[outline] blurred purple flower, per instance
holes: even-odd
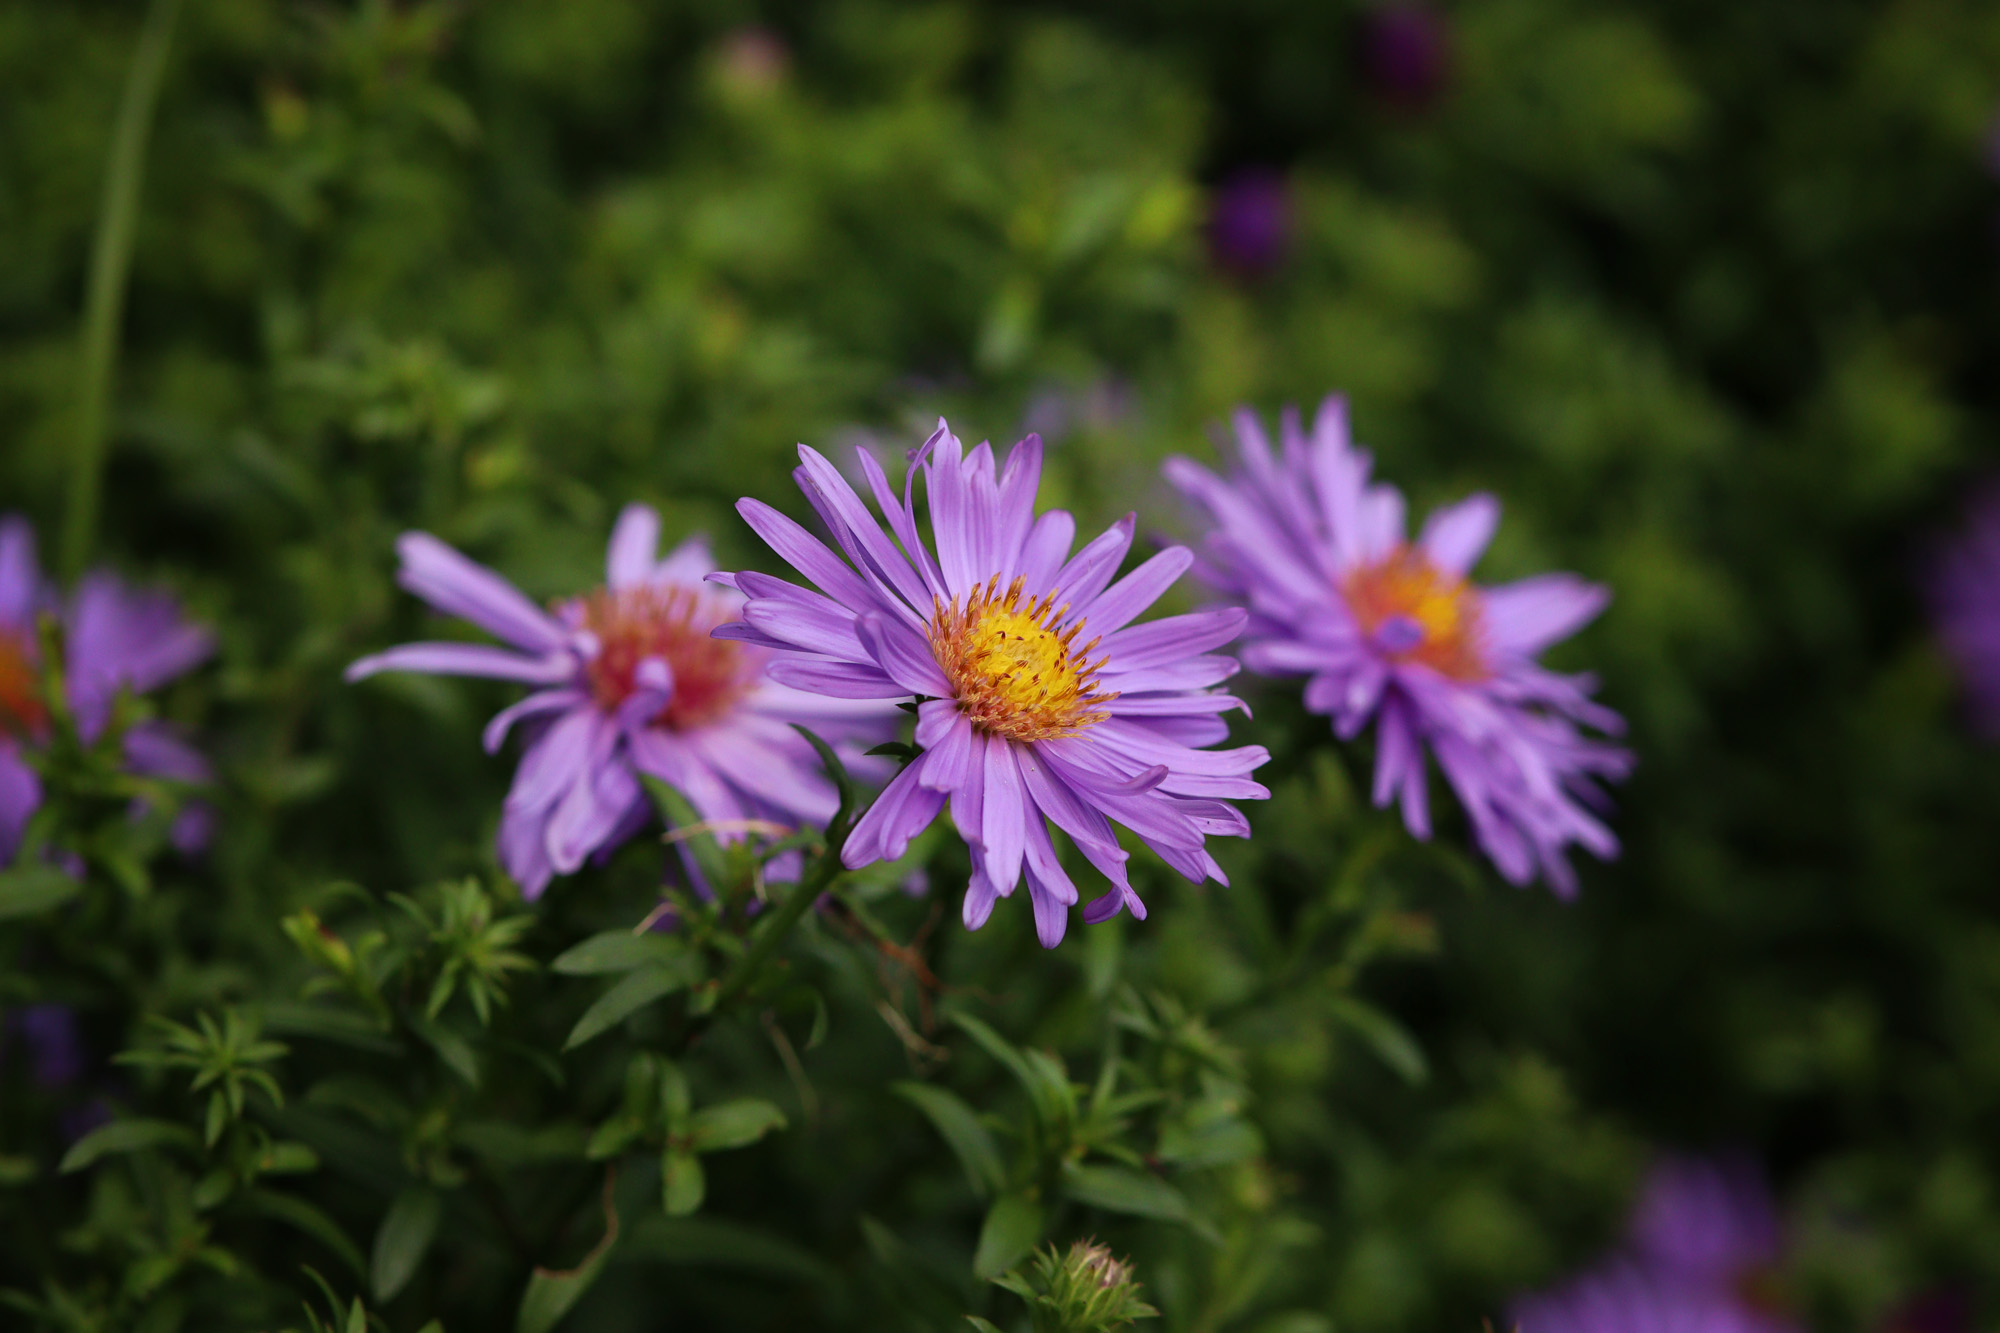
[[[728,578],[747,598],[742,621],[717,632],[774,651],[773,677],[840,699],[918,700],[916,740],[921,749],[857,823],[842,852],[850,869],[899,857],[949,801],[953,821],[970,848],[973,870],[961,911],[967,928],[977,929],[1025,877],[1039,939],[1046,948],[1060,943],[1079,892],[1056,855],[1051,820],[1112,886],[1082,913],[1093,924],[1125,910],[1144,915],[1111,821],[1123,824],[1191,882],[1226,878],[1205,845],[1207,836],[1248,836],[1248,821],[1227,801],[1268,795],[1248,774],[1269,757],[1261,746],[1208,750],[1229,735],[1220,715],[1241,705],[1213,688],[1237,670],[1233,660],[1210,652],[1238,635],[1244,615],[1234,607],[1131,624],[1187,570],[1191,555],[1170,547],[1113,583],[1134,536],[1130,516],[1072,554],[1076,522],[1066,511],[1034,512],[1042,465],[1041,442],[1031,435],[998,464],[988,443],[966,452],[943,421],[911,459],[901,495],[865,449],[856,456],[893,539],[831,462],[803,445],[795,476],[843,555],[759,500],[738,502],[745,521],[820,592],[748,571]],[[919,474],[925,481],[932,541],[923,541],[913,489]]]
[[[1928,586],[1938,637],[1961,677],[1976,725],[1987,734],[2000,738],[2000,485],[1990,486],[1971,503],[1963,532],[1943,543],[1930,563]]]
[[[1622,731],[1619,715],[1591,701],[1592,678],[1554,674],[1535,662],[1538,654],[1594,618],[1608,601],[1608,590],[1569,574],[1546,574],[1498,587],[1476,587],[1467,577],[1497,527],[1500,506],[1491,495],[1475,495],[1431,515],[1415,543],[1405,540],[1404,498],[1391,486],[1369,483],[1370,456],[1350,445],[1344,401],[1330,396],[1307,435],[1295,411],[1286,412],[1278,456],[1253,413],[1237,414],[1237,462],[1227,480],[1183,457],[1168,460],[1165,477],[1212,520],[1200,573],[1215,589],[1252,612],[1241,657],[1253,670],[1273,675],[1306,675],[1306,708],[1332,717],[1337,735],[1350,740],[1372,720],[1378,729],[1374,798],[1379,807],[1399,798],[1406,826],[1420,839],[1431,833],[1424,755],[1428,748],[1465,808],[1479,844],[1509,882],[1523,885],[1539,874],[1564,898],[1576,891],[1565,849],[1573,842],[1606,859],[1618,852],[1617,840],[1593,811],[1605,803],[1596,779],[1624,777],[1633,762],[1627,751],[1582,735],[1580,727]]]
[[[530,899],[539,897],[554,874],[571,874],[594,854],[607,853],[644,827],[652,815],[638,776],[650,774],[678,791],[724,841],[740,840],[755,823],[821,823],[835,814],[836,797],[811,748],[789,724],[807,724],[831,741],[886,735],[894,714],[886,705],[808,695],[766,676],[762,651],[709,636],[739,612],[741,596],[703,583],[715,566],[702,539],[692,538],[658,561],[659,517],[651,508],[632,504],[620,516],[609,543],[606,586],[543,611],[497,574],[424,532],[407,533],[398,541],[401,585],[437,609],[471,622],[511,646],[442,642],[406,644],[354,662],[345,673],[353,681],[384,671],[487,677],[535,686],[535,691],[492,718],[483,737],[490,754],[517,722],[531,735],[503,809],[498,841],[499,859]],[[798,873],[795,854],[769,868],[775,877]]]
[[[1756,1165],[1743,1158],[1706,1159],[1666,1155],[1655,1164],[1635,1206],[1624,1247],[1591,1268],[1548,1291],[1517,1299],[1509,1317],[1520,1333],[1796,1333],[1797,1325],[1771,1308],[1767,1278],[1783,1254],[1774,1205]]]
[[[1212,195],[1207,233],[1211,257],[1218,267],[1248,278],[1260,277],[1276,269],[1288,255],[1292,232],[1292,208],[1290,190],[1286,179],[1273,169],[1252,167],[1240,170],[1223,179]]]
[[[65,602],[40,574],[31,526],[12,514],[0,519],[0,865],[15,857],[24,827],[43,799],[39,778],[22,756],[46,740],[49,716],[39,694],[40,650],[35,619],[45,610],[58,613],[65,634],[64,690],[83,739],[89,743],[103,734],[119,690],[147,693],[197,665],[211,654],[215,643],[209,630],[185,621],[176,600],[166,593],[131,588],[109,572],[88,573]],[[132,773],[194,783],[210,779],[209,763],[164,722],[148,721],[132,726],[122,738],[126,767]]]
[[[1399,109],[1416,112],[1429,109],[1445,91],[1451,75],[1451,35],[1445,18],[1430,6],[1414,3],[1393,3],[1376,9],[1364,16],[1361,37],[1361,57],[1366,80],[1384,102]]]
[[[44,1002],[25,1006],[7,1014],[5,1026],[9,1035],[18,1035],[26,1046],[30,1077],[37,1086],[46,1091],[60,1090],[77,1082],[86,1070],[87,1058],[74,1009],[64,1003]]]

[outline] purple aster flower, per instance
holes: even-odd
[[[1971,503],[1964,532],[1943,546],[1932,560],[1928,588],[1939,638],[1962,679],[1975,724],[1985,733],[2000,738],[2000,486],[1991,486]]]
[[[1329,716],[1343,741],[1377,723],[1374,801],[1383,807],[1399,797],[1406,825],[1420,839],[1431,834],[1424,755],[1429,749],[1466,810],[1479,844],[1509,881],[1522,885],[1541,873],[1561,897],[1576,891],[1564,849],[1574,841],[1601,857],[1615,856],[1618,842],[1591,810],[1605,803],[1593,779],[1623,777],[1632,763],[1627,751],[1581,735],[1578,722],[1612,733],[1623,728],[1618,715],[1590,701],[1591,678],[1550,673],[1534,657],[1597,615],[1609,597],[1603,588],[1567,574],[1544,575],[1488,589],[1466,579],[1498,523],[1498,502],[1478,494],[1432,515],[1414,544],[1405,539],[1404,499],[1393,487],[1369,483],[1370,456],[1350,446],[1343,400],[1325,401],[1308,437],[1294,411],[1284,417],[1282,454],[1275,455],[1258,420],[1246,410],[1236,417],[1238,465],[1227,480],[1184,458],[1168,460],[1166,477],[1212,519],[1202,574],[1214,587],[1251,611],[1242,658],[1254,671],[1306,675],[1305,705]]]
[[[1289,246],[1292,227],[1290,190],[1282,174],[1267,168],[1250,168],[1239,171],[1224,180],[1213,194],[1207,232],[1211,256],[1217,265],[1246,277],[1259,277],[1281,265]]]
[[[74,1009],[66,1004],[46,1002],[27,1005],[7,1015],[5,1027],[8,1034],[18,1034],[24,1042],[32,1081],[46,1091],[60,1090],[76,1082],[85,1072],[86,1056]]]
[[[1134,536],[1130,515],[1072,555],[1076,522],[1066,511],[1034,512],[1043,452],[1036,436],[1019,443],[999,470],[989,443],[966,452],[943,422],[911,459],[901,497],[865,450],[858,459],[893,539],[829,460],[803,445],[794,476],[833,536],[844,561],[792,520],[753,498],[737,506],[752,528],[821,592],[748,571],[725,579],[747,597],[742,620],[717,634],[773,650],[772,677],[837,699],[917,699],[916,756],[858,822],[842,852],[850,869],[899,856],[949,801],[953,821],[971,849],[973,868],[962,917],[975,930],[1025,876],[1041,943],[1059,943],[1078,892],[1060,863],[1048,826],[1052,821],[1113,886],[1084,910],[1085,921],[1100,922],[1126,908],[1145,916],[1111,824],[1123,824],[1190,881],[1227,880],[1204,844],[1208,835],[1248,836],[1247,820],[1224,800],[1268,795],[1248,774],[1269,757],[1261,747],[1206,750],[1228,736],[1221,714],[1242,704],[1213,688],[1237,670],[1234,660],[1211,652],[1239,634],[1245,616],[1234,607],[1132,624],[1192,563],[1188,550],[1170,547],[1113,583]],[[921,537],[913,484],[924,477],[933,546]]]
[[[736,840],[754,823],[823,822],[836,813],[837,797],[808,744],[788,724],[805,723],[833,741],[886,732],[891,713],[883,705],[814,697],[768,677],[760,649],[710,637],[710,631],[739,614],[741,597],[703,584],[715,566],[702,539],[692,538],[658,561],[659,518],[651,508],[632,504],[621,515],[610,538],[606,586],[543,611],[498,575],[426,533],[410,532],[399,539],[399,583],[438,610],[465,619],[511,646],[443,642],[407,644],[357,661],[346,671],[349,681],[390,670],[494,678],[535,686],[535,691],[495,716],[484,731],[485,747],[495,753],[516,723],[531,735],[505,804],[498,839],[499,858],[530,900],[539,896],[554,874],[571,874],[594,854],[607,853],[646,825],[651,815],[638,775],[652,775],[679,791],[723,840]],[[773,875],[796,874],[796,855],[771,867]]]
[[[1361,50],[1364,72],[1379,96],[1390,105],[1410,111],[1423,111],[1433,105],[1448,84],[1451,63],[1450,34],[1444,18],[1432,8],[1421,4],[1403,3],[1380,7],[1366,16],[1362,33]]]
[[[47,741],[49,718],[39,691],[41,666],[36,620],[44,610],[58,613],[65,636],[64,689],[82,739],[91,743],[103,734],[119,691],[148,692],[201,663],[214,649],[212,633],[183,619],[178,603],[166,593],[131,588],[111,573],[87,574],[65,602],[41,576],[30,525],[16,515],[0,518],[0,864],[13,859],[26,823],[43,799],[39,778],[23,755]],[[130,727],[121,739],[127,769],[135,774],[201,783],[210,777],[209,765],[169,724],[150,720]],[[188,833],[206,826],[187,822],[197,807],[190,807],[176,824],[175,843],[190,851]]]
[[[1710,1159],[1668,1156],[1654,1164],[1635,1207],[1625,1246],[1601,1263],[1553,1289],[1516,1301],[1511,1318],[1521,1333],[1795,1333],[1796,1326],[1776,1310],[1769,1279],[1783,1252],[1775,1208],[1756,1166],[1744,1158]]]

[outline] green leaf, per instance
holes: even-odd
[[[517,1314],[517,1333],[549,1333],[589,1288],[603,1269],[618,1241],[621,1224],[612,1195],[615,1176],[607,1174],[604,1189],[605,1234],[600,1241],[575,1268],[559,1271],[537,1267],[532,1274]]]
[[[386,1302],[394,1298],[415,1274],[434,1238],[442,1215],[443,1197],[435,1191],[425,1186],[412,1186],[401,1193],[392,1203],[376,1232],[370,1268],[370,1284],[377,1300]]]
[[[1350,996],[1340,995],[1331,998],[1332,1013],[1367,1043],[1382,1061],[1412,1085],[1420,1085],[1428,1079],[1428,1062],[1421,1048],[1411,1034],[1397,1021],[1373,1006]]]
[[[995,1325],[979,1316],[966,1315],[965,1319],[973,1326],[977,1333],[1004,1333]]]
[[[319,1241],[334,1253],[358,1279],[366,1277],[367,1265],[359,1249],[334,1220],[316,1206],[295,1197],[261,1189],[252,1189],[237,1195],[236,1206],[287,1223]]]
[[[837,1268],[797,1244],[760,1229],[727,1220],[705,1217],[674,1217],[654,1215],[637,1224],[620,1250],[620,1262],[636,1260],[704,1267],[734,1268],[831,1286],[841,1284],[845,1276]]]
[[[1155,1176],[1123,1167],[1103,1166],[1074,1166],[1064,1170],[1063,1191],[1073,1201],[1115,1212],[1166,1221],[1186,1221],[1191,1213],[1185,1197],[1171,1185]]]
[[[967,1014],[953,1012],[951,1020],[1012,1073],[1028,1094],[1043,1124],[1049,1128],[1073,1121],[1076,1107],[1074,1091],[1059,1063],[1044,1052],[1019,1050],[987,1024]]]
[[[929,1084],[903,1080],[893,1085],[893,1091],[921,1111],[945,1140],[957,1157],[975,1194],[982,1199],[999,1192],[1005,1184],[1004,1162],[994,1137],[967,1103],[949,1090]]]
[[[705,1175],[698,1157],[692,1152],[677,1149],[668,1151],[662,1158],[662,1210],[670,1216],[681,1217],[699,1210],[705,1195]]]
[[[266,1174],[289,1174],[310,1172],[317,1169],[320,1164],[319,1156],[313,1149],[302,1143],[284,1141],[271,1144],[257,1159],[256,1165],[258,1172]]]
[[[990,1280],[1014,1266],[1031,1252],[1040,1241],[1045,1223],[1045,1210],[1041,1202],[1018,1192],[1002,1195],[989,1210],[981,1229],[973,1263],[974,1274],[982,1279]]]
[[[687,985],[688,977],[684,970],[652,967],[629,974],[593,1003],[574,1027],[564,1045],[565,1051],[575,1048],[614,1026],[642,1008]]]
[[[596,975],[629,971],[652,964],[668,968],[683,968],[692,973],[694,963],[682,942],[670,936],[652,932],[633,934],[629,929],[617,929],[592,936],[562,953],[552,963],[553,970],[566,975]]]
[[[470,1086],[476,1088],[479,1083],[479,1071],[477,1055],[468,1040],[455,1031],[412,1013],[408,1018],[410,1029],[430,1046],[442,1061]]]
[[[749,1145],[760,1140],[773,1130],[783,1128],[787,1122],[783,1112],[775,1105],[762,1099],[748,1098],[724,1102],[697,1110],[689,1119],[686,1134],[690,1149],[699,1153],[721,1151]]]
[[[849,774],[833,749],[813,731],[799,723],[792,723],[793,727],[815,751],[837,791],[838,803],[836,814],[827,826],[831,838],[836,830],[843,829],[856,811],[856,791]]]
[[[672,830],[691,829],[705,822],[699,812],[674,788],[654,777],[642,774],[641,780],[664,823]],[[711,835],[690,835],[681,840],[702,874],[713,886],[721,886],[729,883],[729,869],[721,844]]]
[[[199,1143],[197,1136],[185,1126],[176,1123],[151,1119],[130,1119],[116,1121],[103,1126],[76,1142],[64,1156],[59,1166],[60,1173],[70,1173],[84,1169],[103,1157],[169,1145],[193,1148]]]
[[[69,901],[81,893],[83,885],[56,867],[37,864],[0,870],[0,920],[44,914]]]

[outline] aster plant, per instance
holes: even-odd
[[[41,574],[32,527],[23,518],[0,517],[0,865],[14,859],[30,819],[44,802],[44,786],[35,760],[55,740],[60,710],[85,746],[96,745],[111,729],[120,692],[148,693],[200,664],[213,652],[214,638],[207,629],[189,622],[169,593],[131,587],[115,574],[100,570],[85,575],[66,598]],[[167,722],[142,718],[115,735],[124,772],[135,776],[198,784],[211,776],[210,764]],[[191,804],[181,810],[169,834],[179,848],[191,851],[205,842],[210,818],[205,808]],[[43,658],[45,642],[61,643],[61,669],[52,675],[61,699],[52,699],[44,684],[51,678]],[[46,641],[39,623],[47,615],[58,632]]]
[[[407,533],[398,541],[400,584],[438,610],[461,618],[506,642],[506,647],[454,642],[408,643],[359,660],[347,668],[350,681],[387,671],[494,678],[536,687],[489,722],[482,738],[489,753],[498,751],[513,728],[523,727],[529,738],[504,805],[497,845],[501,863],[531,900],[594,855],[607,854],[644,827],[653,816],[640,777],[654,777],[681,794],[716,838],[731,842],[758,828],[824,823],[836,813],[837,795],[795,723],[840,740],[886,731],[887,706],[802,692],[767,674],[762,649],[710,635],[740,612],[742,597],[702,581],[716,569],[703,540],[691,537],[660,560],[658,514],[644,505],[624,509],[609,540],[605,586],[542,610],[499,575],[424,532]],[[774,877],[797,876],[796,853],[772,862]]]
[[[746,597],[742,619],[717,634],[770,652],[772,678],[828,698],[913,702],[917,753],[858,822],[841,853],[848,869],[897,857],[946,805],[973,858],[962,918],[973,930],[1025,879],[1042,945],[1060,943],[1079,891],[1058,857],[1051,822],[1111,885],[1083,911],[1094,924],[1125,910],[1145,916],[1112,824],[1122,824],[1188,880],[1228,880],[1205,845],[1210,835],[1247,836],[1247,820],[1227,801],[1268,794],[1249,774],[1269,757],[1261,746],[1207,749],[1228,737],[1222,715],[1242,704],[1216,687],[1238,670],[1234,659],[1214,652],[1242,631],[1244,612],[1225,607],[1133,624],[1192,563],[1186,548],[1167,548],[1113,582],[1134,538],[1131,515],[1072,553],[1076,520],[1063,510],[1034,513],[1043,456],[1039,437],[1026,437],[999,466],[989,443],[967,451],[942,421],[910,459],[901,495],[865,448],[856,458],[888,531],[829,460],[802,444],[794,477],[833,537],[839,554],[767,504],[746,497],[737,508],[756,533],[819,590],[748,571],[722,579]],[[923,476],[931,541],[924,541],[915,490]]]
[[[1935,552],[1929,571],[1928,590],[1938,637],[1961,680],[1975,725],[1986,735],[2000,738],[2000,485],[1989,488],[1970,505],[1964,530]]]
[[[1798,1325],[1783,1313],[1774,1276],[1783,1257],[1782,1236],[1773,1200],[1757,1165],[1742,1157],[1709,1158],[1669,1155],[1658,1160],[1648,1174],[1630,1217],[1624,1243],[1600,1262],[1551,1289],[1516,1301],[1511,1322],[1524,1333],[1596,1333],[1612,1329],[1647,1333],[1794,1333]]]
[[[1330,396],[1307,434],[1295,412],[1285,414],[1278,451],[1249,411],[1236,415],[1234,466],[1226,478],[1184,457],[1168,460],[1165,475],[1209,519],[1201,573],[1215,589],[1250,612],[1242,658],[1255,672],[1308,677],[1303,700],[1346,741],[1376,723],[1375,802],[1399,801],[1406,825],[1419,839],[1431,836],[1425,755],[1434,757],[1471,821],[1478,843],[1510,883],[1525,884],[1540,874],[1560,896],[1573,896],[1577,882],[1564,854],[1572,842],[1605,859],[1616,854],[1619,843],[1598,814],[1605,802],[1597,780],[1627,775],[1629,753],[1584,733],[1623,731],[1620,717],[1591,700],[1592,678],[1551,673],[1536,656],[1595,617],[1608,602],[1608,590],[1570,574],[1546,574],[1495,587],[1478,587],[1467,577],[1498,525],[1499,503],[1480,493],[1430,515],[1415,543],[1406,539],[1404,498],[1394,487],[1369,481],[1371,458],[1350,442],[1344,401]]]

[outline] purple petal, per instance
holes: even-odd
[[[0,864],[11,863],[19,850],[20,840],[29,819],[42,804],[43,793],[38,774],[21,759],[17,744],[10,738],[0,735]]]
[[[1078,612],[1087,622],[1092,633],[1105,635],[1122,629],[1154,603],[1191,565],[1194,556],[1186,547],[1174,546],[1157,553]]]
[[[843,848],[842,863],[849,869],[858,869],[873,862],[898,859],[907,851],[909,842],[930,825],[944,805],[944,794],[927,789],[921,782],[926,756],[912,762],[891,781],[852,830]]]
[[[607,585],[614,591],[645,584],[653,575],[661,525],[658,513],[649,506],[635,503],[624,507],[615,525],[607,549]]]
[[[1075,520],[1068,511],[1050,510],[1035,521],[1023,545],[1016,572],[1029,588],[1041,589],[1051,587],[1055,576],[1069,556],[1075,535]]]
[[[787,589],[799,595],[797,600],[772,596],[754,596],[743,609],[744,621],[767,636],[794,649],[854,662],[868,662],[871,657],[856,633],[853,612],[804,589]],[[811,598],[819,605],[808,604],[804,599]]]
[[[35,612],[46,596],[39,571],[32,527],[27,520],[17,515],[8,515],[0,519],[0,626],[18,629],[32,628]]]
[[[1121,673],[1171,665],[1225,644],[1240,635],[1248,615],[1241,607],[1227,607],[1170,617],[1122,629],[1107,636],[1099,649],[1107,659],[1107,671]]]
[[[894,680],[912,694],[937,698],[950,695],[951,687],[924,640],[906,627],[874,612],[861,616],[856,626],[861,641],[870,656]]]
[[[212,769],[206,757],[175,735],[167,724],[158,722],[139,723],[126,732],[122,742],[126,769],[132,773],[190,783],[203,783],[212,779]]]
[[[588,761],[590,746],[600,719],[595,709],[585,708],[564,715],[526,750],[505,801],[506,808],[532,813],[546,811],[579,779]]]
[[[1019,880],[1025,848],[1027,816],[1024,803],[1023,781],[1015,761],[1013,744],[1002,736],[984,737],[983,799],[979,838],[986,855],[987,876],[1004,892],[1010,892]]]
[[[1460,577],[1465,576],[1484,552],[1496,529],[1500,515],[1500,503],[1488,493],[1477,493],[1455,504],[1436,511],[1429,517],[1417,542],[1433,564],[1442,571]]]
[[[736,508],[745,521],[772,550],[836,602],[852,609],[874,606],[880,600],[866,582],[802,526],[761,501],[744,497]]]
[[[1075,609],[1087,605],[1097,598],[1110,581],[1131,545],[1136,523],[1135,516],[1128,514],[1080,550],[1055,576],[1050,585],[1060,599]]]
[[[802,822],[825,823],[835,815],[839,800],[830,782],[804,766],[799,756],[787,754],[749,735],[743,727],[715,727],[689,738],[689,743],[707,763],[738,788]]]
[[[1566,638],[1598,615],[1610,601],[1609,589],[1568,573],[1551,573],[1481,590],[1480,597],[1489,643],[1499,652],[1532,658],[1551,644]]]
[[[770,679],[799,690],[844,699],[902,699],[911,692],[873,665],[802,657],[778,657],[767,664],[765,671]]]
[[[582,691],[565,688],[539,691],[528,696],[503,710],[489,721],[482,735],[482,742],[487,754],[497,753],[503,743],[506,735],[515,723],[525,718],[563,709],[588,706],[591,697]]]
[[[343,675],[350,683],[385,671],[404,671],[428,674],[480,677],[547,686],[570,682],[580,675],[576,659],[565,652],[534,659],[507,649],[489,645],[436,642],[405,644],[351,663]]]
[[[403,587],[439,610],[472,623],[515,646],[529,651],[552,652],[564,645],[566,637],[561,626],[494,571],[471,560],[433,536],[422,532],[408,532],[398,539],[397,548],[402,561],[397,580]]]
[[[834,464],[806,445],[797,447],[801,463],[795,473],[808,499],[826,520],[855,564],[866,568],[911,607],[928,606],[932,595],[908,559],[898,550]]]
[[[990,880],[982,873],[975,873],[969,880],[962,906],[962,921],[968,930],[978,930],[986,923],[1000,894]]]

